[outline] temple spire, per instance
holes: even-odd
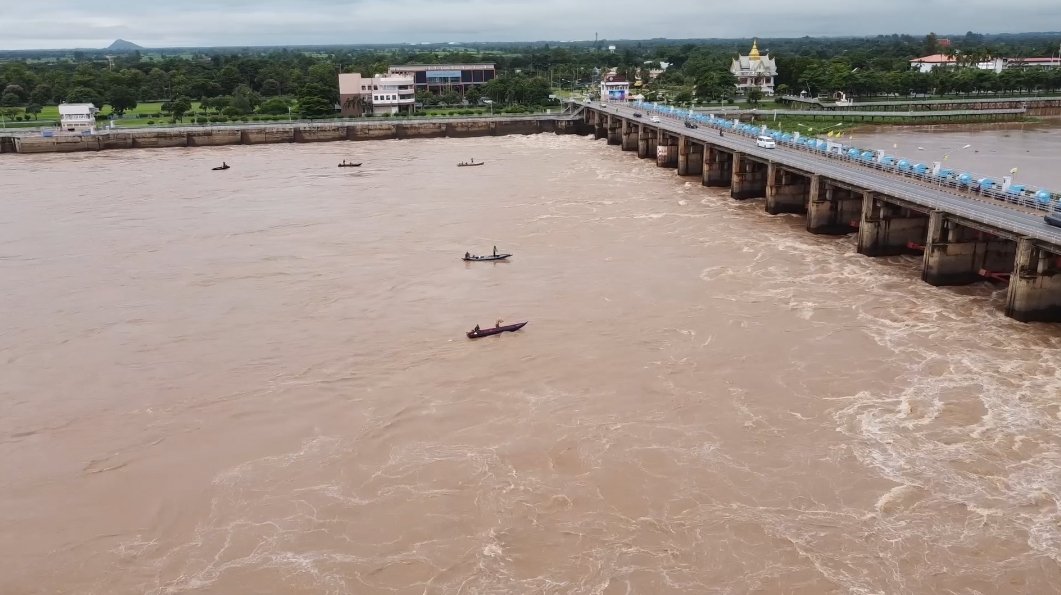
[[[757,47],[757,39],[753,39],[753,44],[751,50],[749,54],[749,60],[756,61],[760,60],[760,55],[759,51]]]

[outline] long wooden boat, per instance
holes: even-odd
[[[338,164],[338,167],[359,167],[363,164],[360,162],[356,163],[342,163]]]
[[[217,166],[212,168],[213,171],[220,171],[230,169],[231,166],[225,165],[221,166]]]
[[[463,162],[457,163],[458,167],[481,166],[485,164],[485,160],[481,162]]]
[[[462,257],[462,260],[467,261],[493,261],[504,260],[512,256],[512,254],[497,254],[495,255],[473,256]]]
[[[466,336],[470,339],[472,339],[495,335],[508,331],[513,332],[518,330],[527,324],[528,321],[524,321],[519,323],[497,327],[485,328],[469,331]]]

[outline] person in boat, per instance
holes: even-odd
[[[495,328],[500,328],[501,325],[503,321],[502,319],[497,319],[496,323],[495,324]]]
[[[493,246],[493,255],[496,256],[497,256],[497,250],[496,246],[497,245]]]
[[[468,252],[465,253],[465,258],[468,259],[470,258],[470,253]]]
[[[480,331],[480,327],[478,324],[474,327],[473,332],[477,333]]]

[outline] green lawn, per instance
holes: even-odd
[[[145,102],[137,105],[134,109],[126,111],[121,118],[115,119],[115,124],[120,127],[141,126],[145,125],[148,119],[153,119],[157,121],[167,120],[170,118],[156,115],[160,113],[162,102]],[[58,122],[59,117],[57,105],[44,106],[36,121],[15,123],[15,126],[29,127],[50,125]],[[196,113],[200,108],[200,102],[194,100],[191,111]],[[110,115],[111,111],[110,106],[105,105],[100,112],[105,115]],[[19,109],[17,115],[24,116],[24,109]]]

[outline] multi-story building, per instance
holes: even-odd
[[[624,76],[616,74],[608,73],[602,80],[600,84],[600,94],[601,100],[616,101],[624,101],[628,100],[630,91],[630,83]]]
[[[413,77],[402,75],[377,75],[367,78],[358,73],[343,73],[339,75],[340,107],[342,116],[352,116],[403,113],[412,111],[415,102]]]
[[[60,128],[63,133],[86,134],[91,134],[95,132],[95,120],[96,114],[100,111],[91,103],[75,103],[71,104],[63,103],[58,105],[58,109],[60,116]]]
[[[757,40],[754,40],[749,55],[740,55],[732,61],[730,71],[737,79],[737,91],[745,95],[749,89],[756,88],[760,89],[765,96],[774,96],[774,83],[777,72],[776,62],[768,56],[770,55],[761,56],[757,47]]]
[[[495,64],[453,64],[449,65],[439,64],[424,65],[416,64],[391,66],[387,72],[391,75],[403,75],[413,77],[416,91],[425,91],[438,94],[454,91],[463,97],[467,90],[475,86],[483,85],[496,77]]]
[[[999,57],[990,57],[972,62],[962,59],[962,55],[959,53],[954,55],[938,54],[916,58],[910,61],[911,68],[921,73],[927,73],[939,68],[974,67],[981,70],[988,70],[999,73],[1006,69],[1021,68],[1056,68],[1061,67],[1061,58],[1054,57],[1011,58]]]

